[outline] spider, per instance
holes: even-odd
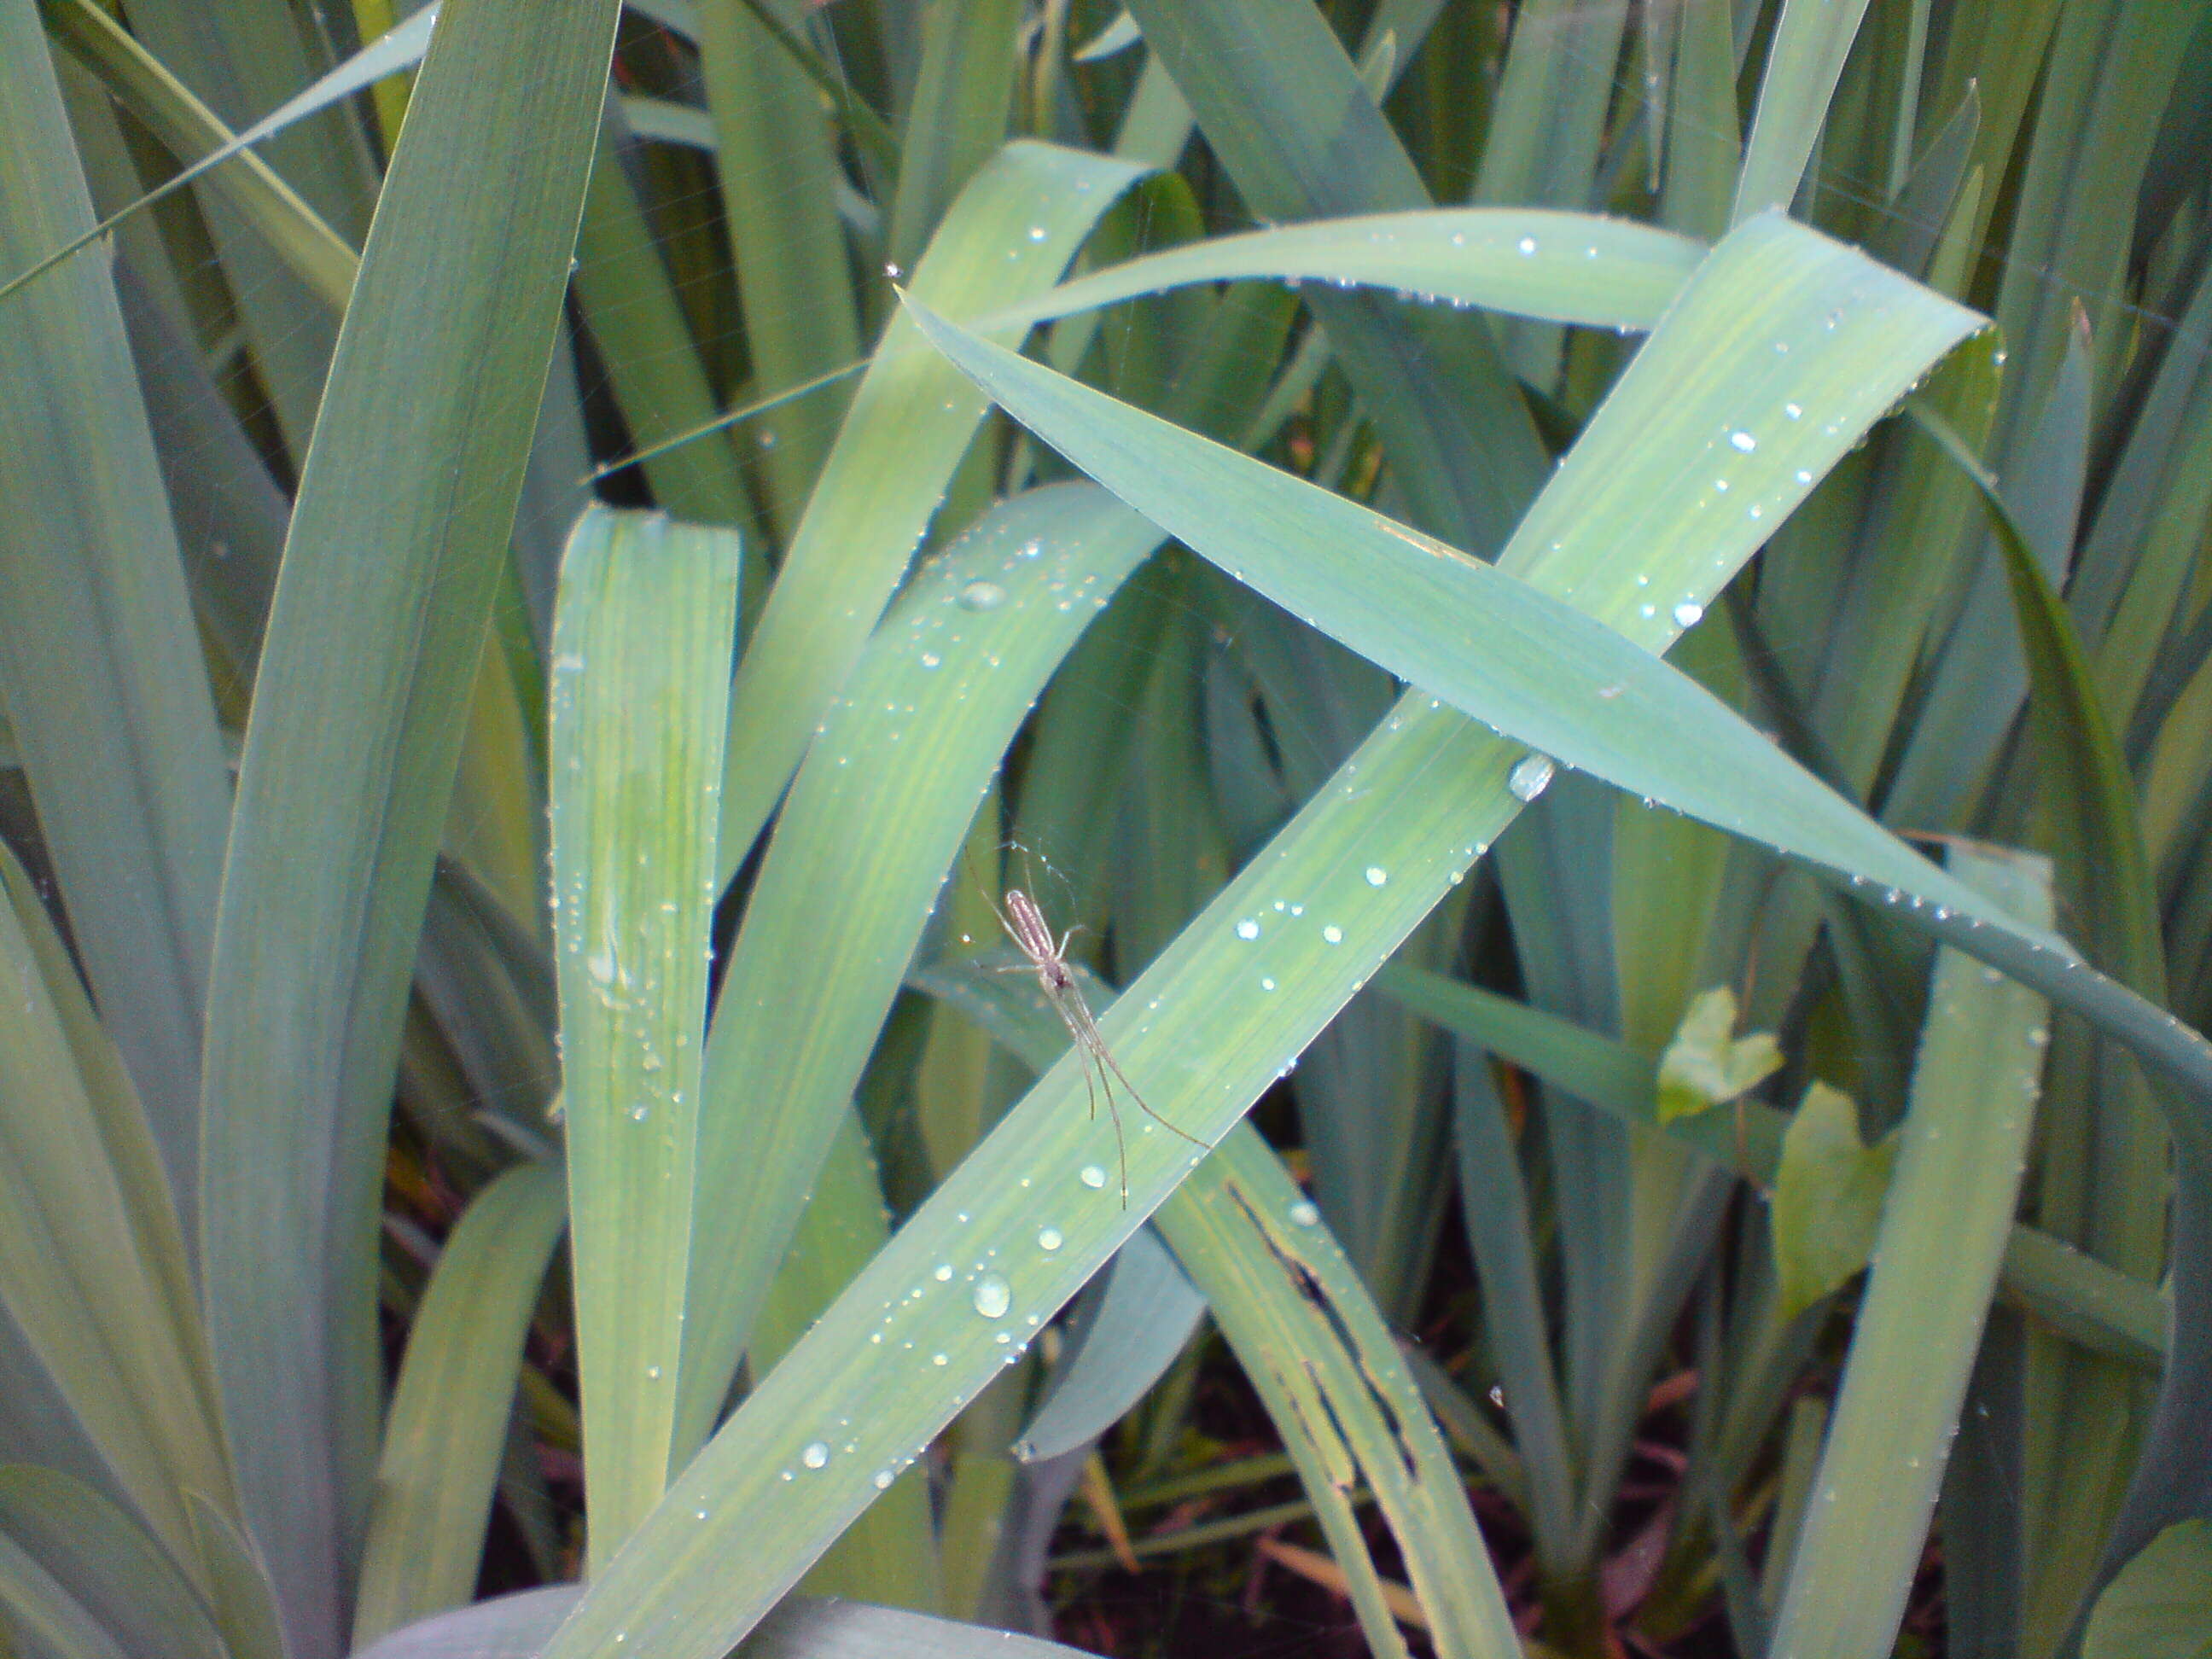
[[[1125,1138],[1112,1087],[1115,1080],[1146,1114],[1181,1138],[1210,1152],[1211,1146],[1176,1127],[1148,1105],[1115,1063],[1086,1005],[1065,955],[1072,928],[1056,939],[1032,897],[1020,888],[1009,888],[1002,908],[994,902],[993,908],[1011,939],[1027,960],[1006,966],[1002,971],[1033,973],[1042,991],[1085,1055],[1084,1075],[1091,1119],[1095,1120],[1098,1096],[1105,1097],[1116,1139],[1122,1207],[1127,1206],[1128,1193]]]

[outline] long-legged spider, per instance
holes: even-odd
[[[1115,1080],[1145,1113],[1176,1135],[1209,1152],[1210,1145],[1182,1130],[1150,1107],[1115,1063],[1088,1008],[1065,955],[1073,928],[1055,938],[1036,903],[1025,890],[1009,888],[1003,909],[994,901],[993,908],[1011,939],[1027,959],[1021,964],[1009,964],[1003,971],[1033,973],[1042,994],[1054,1009],[1084,1056],[1084,1075],[1091,1118],[1095,1120],[1098,1098],[1104,1095],[1115,1136],[1120,1170],[1121,1203],[1126,1209],[1128,1197],[1125,1137],[1112,1086]]]

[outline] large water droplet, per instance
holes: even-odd
[[[1389,876],[1387,869],[1380,866],[1369,866],[1364,873],[1368,884],[1378,888],[1387,884]]]
[[[1683,600],[1674,608],[1673,617],[1678,627],[1687,629],[1693,626],[1702,620],[1705,611],[1703,605],[1693,600]]]
[[[1532,802],[1543,793],[1553,776],[1554,764],[1549,757],[1538,753],[1529,753],[1516,764],[1508,776],[1509,792],[1524,803]]]
[[[1247,940],[1253,940],[1258,938],[1261,931],[1260,925],[1256,920],[1248,919],[1238,921],[1234,930],[1239,938]]]
[[[1005,1278],[994,1273],[987,1273],[977,1279],[971,1300],[977,1313],[987,1318],[995,1319],[1003,1317],[1011,1307],[1011,1288]]]
[[[1082,1168],[1079,1174],[1079,1179],[1087,1187],[1093,1188],[1102,1188],[1105,1183],[1106,1177],[1103,1170],[1096,1164],[1087,1164]]]
[[[817,1470],[825,1468],[830,1455],[830,1447],[823,1442],[816,1441],[808,1444],[800,1453],[800,1462],[808,1468]]]
[[[1729,441],[1732,447],[1740,452],[1747,453],[1755,451],[1758,447],[1758,441],[1754,435],[1745,430],[1738,429],[1730,434]]]
[[[1040,1249],[1048,1251],[1055,1251],[1061,1248],[1064,1242],[1063,1236],[1056,1227],[1048,1225],[1041,1230],[1037,1237],[1037,1243]]]
[[[989,611],[996,609],[1005,601],[1006,594],[1005,589],[994,582],[979,580],[966,584],[958,593],[957,602],[962,607],[975,611]]]
[[[1302,1227],[1311,1227],[1319,1224],[1321,1218],[1318,1209],[1310,1200],[1301,1199],[1290,1205],[1287,1213],[1288,1218],[1293,1224]]]

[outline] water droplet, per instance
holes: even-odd
[[[1261,989],[1265,992],[1273,993],[1277,988],[1277,982],[1275,979],[1270,976],[1263,976],[1260,982]]]
[[[952,1277],[953,1270],[950,1264],[941,1264],[934,1270],[933,1276],[939,1282],[948,1282]]]
[[[1533,256],[1537,251],[1537,242],[1534,237],[1523,235],[1519,240],[1516,246],[1520,253],[1524,256]]]
[[[1516,798],[1525,803],[1533,802],[1544,793],[1554,774],[1554,764],[1548,756],[1531,752],[1517,763],[1508,775],[1508,789]]]
[[[895,282],[900,279],[903,274],[902,268],[895,263],[886,263],[883,268],[886,276]]]
[[[1803,412],[1801,405],[1795,402],[1787,402],[1783,406],[1785,416],[1791,420],[1801,419]]]
[[[1030,240],[1033,243],[1042,243],[1047,239],[1048,233],[1046,228],[1041,225],[1036,225],[1029,228],[1027,234]]]
[[[938,1367],[945,1367],[949,1362],[949,1356],[943,1352],[938,1352],[933,1356],[933,1364]]]
[[[1040,1249],[1048,1251],[1055,1251],[1061,1248],[1064,1242],[1063,1236],[1057,1228],[1048,1225],[1041,1230],[1037,1237],[1037,1243]]]
[[[1389,881],[1389,873],[1387,869],[1380,866],[1370,866],[1366,868],[1364,874],[1368,885],[1379,888]]]
[[[1105,1172],[1097,1164],[1087,1164],[1079,1173],[1079,1178],[1085,1186],[1095,1189],[1103,1188],[1106,1180]]]
[[[1679,628],[1689,629],[1703,619],[1705,610],[1702,605],[1693,600],[1686,599],[1674,607],[1673,618]]]
[[[919,659],[921,665],[926,669],[933,669],[940,665],[941,659],[939,655],[933,652],[922,652]]]
[[[1317,1206],[1310,1200],[1302,1199],[1291,1203],[1287,1212],[1288,1218],[1293,1224],[1302,1227],[1311,1227],[1318,1224],[1321,1218]]]
[[[661,1367],[657,1364],[647,1366],[645,1372],[646,1377],[649,1380],[659,1380],[662,1374]]]
[[[977,1313],[987,1318],[994,1319],[1003,1317],[1011,1307],[1011,1287],[1004,1278],[995,1273],[986,1273],[977,1279],[971,1299]]]
[[[1623,688],[1617,684],[1599,687],[1596,695],[1602,700],[1612,700],[1621,695]]]
[[[1005,601],[1006,592],[1000,585],[986,580],[978,580],[967,584],[958,593],[957,602],[963,609],[980,612],[995,610]]]
[[[817,1440],[808,1444],[800,1453],[800,1461],[806,1468],[817,1470],[825,1467],[830,1457],[830,1447],[824,1443]]]
[[[1732,447],[1740,452],[1747,453],[1756,450],[1758,444],[1757,439],[1747,430],[1737,429],[1730,434],[1729,441]]]
[[[1248,918],[1236,923],[1235,932],[1239,938],[1245,940],[1254,940],[1259,937],[1261,930],[1259,922],[1255,920]]]
[[[1323,926],[1322,935],[1325,942],[1331,945],[1340,944],[1344,935],[1340,927],[1334,924]]]

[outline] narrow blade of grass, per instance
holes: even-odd
[[[135,1659],[172,1654],[179,1659],[226,1659],[227,1650],[197,1593],[173,1560],[125,1514],[96,1492],[53,1469],[17,1465],[0,1470],[0,1532],[25,1551]]]
[[[355,1606],[353,1645],[364,1648],[387,1632],[470,1601],[476,1588],[513,1404],[524,1338],[552,1253],[568,1218],[566,1195],[559,1172],[550,1166],[525,1164],[496,1179],[472,1200],[447,1242],[415,1317],[390,1407]]]
[[[1913,1082],[1913,1100],[1875,1248],[1875,1267],[1858,1316],[1848,1364],[1772,1636],[1773,1650],[1818,1659],[1879,1659],[1891,1651],[1919,1560],[2017,1197],[2048,1036],[2048,1005],[1954,950],[1942,951]],[[2002,862],[1954,853],[1958,872],[2038,926],[2049,917],[2048,877],[2031,858]]]
[[[732,690],[730,759],[724,787],[720,869],[726,882],[750,848],[925,534],[986,410],[986,401],[925,345],[908,319],[894,316],[860,385],[819,478]],[[1022,141],[1007,146],[974,179],[948,213],[913,276],[913,291],[959,315],[1010,303],[1052,282],[1102,214],[1142,170],[1128,164]]]
[[[376,1409],[374,1269],[386,1109],[410,973],[471,690],[546,373],[601,101],[617,8],[608,0],[468,0],[447,7],[419,80],[349,307],[298,492],[240,769],[212,969],[203,1094],[202,1230],[209,1322],[252,1532],[278,1585],[298,1659],[340,1647],[344,1548],[366,1512]],[[525,29],[534,44],[526,58],[511,49]]]
[[[732,1376],[769,1275],[783,1255],[811,1173],[825,1155],[974,807],[1033,698],[1092,616],[1159,538],[1157,532],[1092,487],[1057,485],[1005,502],[917,579],[858,665],[786,803],[729,962],[709,1035],[700,1148],[696,1259],[717,1267],[694,1280],[679,1447],[686,1453],[704,1438]]]
[[[1786,209],[1796,195],[1867,7],[1867,0],[1785,0],[1770,46],[1750,135],[1737,184],[1733,217],[1738,225],[1769,210]]]
[[[0,850],[0,967],[14,993],[0,1000],[0,1275],[10,1312],[140,1516],[204,1589],[209,1575],[196,1550],[186,1493],[196,1491],[234,1509],[237,1498],[216,1402],[209,1356],[193,1314],[191,1279],[180,1230],[134,1094],[95,1020],[69,957],[13,854]]]
[[[1624,330],[1648,329],[1656,322],[1708,252],[1701,243],[1665,231],[1596,215],[1515,208],[1431,210],[1332,219],[1206,240],[1124,262],[1060,285],[1025,304],[997,313],[973,325],[981,331],[1052,319],[1187,284],[1256,277],[1394,289],[1408,300],[1502,310],[1531,317]]]
[[[0,507],[11,528],[0,540],[0,690],[84,969],[144,1101],[175,1189],[190,1194],[198,1146],[197,1084],[228,793],[215,718],[156,450],[130,353],[112,271],[97,260],[53,271],[0,307]],[[91,225],[94,216],[36,8],[14,5],[0,14],[0,265],[12,274]]]
[[[661,1495],[672,1456],[692,1249],[703,1045],[728,666],[736,627],[739,550],[732,533],[593,507],[580,520],[564,557],[556,617],[550,717],[552,860],[575,1299],[592,1565],[601,1566]]]

